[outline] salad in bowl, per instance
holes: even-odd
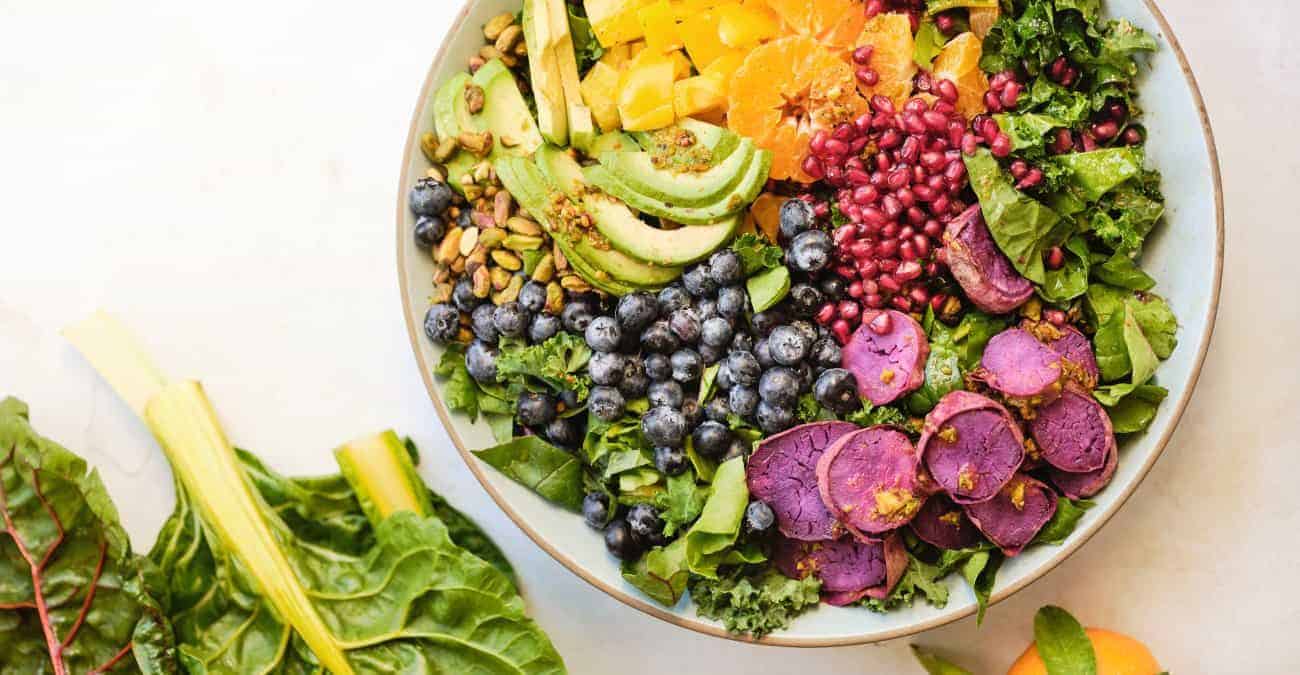
[[[1159,40],[1126,19],[1105,17],[1099,0],[584,0],[522,0],[522,6],[485,18],[464,68],[432,82],[429,121],[418,138],[420,172],[404,188],[403,240],[428,272],[409,293],[439,396],[459,425],[490,429],[492,440],[468,449],[480,463],[585,523],[638,605],[690,610],[732,634],[762,639],[827,604],[865,615],[945,606],[954,587],[965,584],[981,617],[1006,562],[1069,539],[1124,464],[1125,447],[1158,419],[1167,394],[1156,373],[1178,348],[1179,318],[1143,265],[1145,245],[1166,226],[1160,166],[1149,160],[1139,76]]]

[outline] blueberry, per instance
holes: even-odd
[[[785,202],[779,210],[779,226],[781,238],[788,242],[792,240],[798,235],[812,227],[815,221],[815,214],[811,205],[807,202],[800,199],[792,199]]]
[[[729,444],[726,452],[718,461],[725,462],[737,457],[747,457],[751,449],[751,444],[743,439],[737,438],[733,438]]]
[[[625,400],[617,388],[605,386],[597,386],[592,388],[588,400],[589,410],[599,419],[610,423],[622,416],[625,408]]]
[[[693,310],[688,308],[677,310],[671,314],[668,320],[669,326],[673,333],[682,343],[695,345],[701,337],[701,321]]]
[[[833,243],[829,235],[819,230],[810,230],[800,234],[793,239],[787,252],[787,260],[793,268],[808,273],[818,272],[828,264],[833,248]]]
[[[680,475],[689,465],[689,459],[683,448],[667,446],[654,448],[654,461],[656,469],[668,476]]]
[[[422,215],[417,218],[414,228],[414,237],[417,244],[430,250],[441,241],[446,231],[446,222],[440,215]]]
[[[459,214],[456,219],[456,225],[461,228],[464,229],[475,226],[472,216],[472,209],[461,209]]]
[[[649,403],[652,407],[664,406],[675,408],[681,407],[684,398],[682,386],[673,380],[652,382],[649,386],[647,392]]]
[[[695,308],[695,312],[700,321],[704,321],[717,316],[721,316],[715,299],[709,298],[704,298],[697,302]]]
[[[759,379],[758,390],[761,399],[774,405],[787,406],[792,406],[797,399],[800,386],[798,373],[790,368],[778,366],[766,370]]]
[[[650,409],[641,419],[642,432],[653,446],[681,447],[687,432],[687,421],[681,412],[666,406],[657,406]]]
[[[750,502],[745,511],[745,527],[752,532],[764,532],[770,529],[775,523],[775,515],[773,511],[765,502],[759,500],[755,500]]]
[[[445,303],[440,303],[430,307],[426,314],[424,322],[424,329],[428,337],[435,342],[444,343],[453,341],[456,337],[460,327],[459,318],[459,311],[452,305]]]
[[[769,343],[767,339],[761,339],[755,345],[752,352],[763,369],[772,367],[776,364],[771,354]]]
[[[715,459],[721,457],[727,450],[732,438],[731,432],[725,424],[715,421],[707,421],[697,426],[692,434],[693,449],[701,455]]]
[[[496,346],[476,339],[467,348],[465,356],[465,365],[470,375],[475,381],[483,383],[496,383],[496,361],[500,353]]]
[[[452,294],[452,300],[455,305],[461,312],[468,313],[473,312],[483,301],[473,294],[473,284],[469,277],[462,277],[454,286]]]
[[[737,331],[732,341],[731,346],[731,351],[740,351],[751,352],[754,348],[755,340],[753,335],[745,331]]]
[[[682,283],[689,294],[697,298],[709,297],[714,295],[718,289],[718,285],[712,277],[710,268],[707,263],[702,263],[685,272],[682,277]]]
[[[782,365],[793,366],[805,359],[812,342],[804,336],[801,331],[792,326],[786,325],[775,328],[767,340],[772,359]]]
[[[670,328],[668,321],[660,319],[651,324],[641,335],[640,339],[642,347],[645,351],[664,354],[672,353],[680,347],[680,341]]]
[[[566,304],[561,312],[561,317],[565,329],[570,332],[577,333],[583,333],[589,324],[594,318],[593,306],[585,302],[578,301]]]
[[[593,382],[599,385],[616,386],[621,383],[624,373],[624,358],[621,354],[602,352],[597,352],[591,356],[588,362],[588,371]]]
[[[493,319],[495,306],[488,304],[482,304],[475,308],[471,315],[471,329],[477,339],[492,344],[496,344],[499,337]]]
[[[837,276],[828,276],[820,281],[818,285],[820,291],[826,300],[831,301],[839,300],[844,297],[846,289],[846,284],[844,280]]]
[[[712,345],[704,344],[699,345],[699,352],[703,361],[707,365],[712,365],[719,362],[727,353],[726,347],[716,347]]]
[[[728,406],[731,412],[741,417],[747,418],[753,415],[760,400],[756,390],[752,387],[738,385],[732,388],[728,393]]]
[[[500,334],[506,337],[520,337],[526,332],[531,318],[519,303],[515,301],[502,304],[494,310],[493,319],[494,324]]]
[[[652,381],[659,382],[671,379],[671,365],[667,356],[663,354],[655,353],[644,356],[644,366],[646,374]]]
[[[761,430],[767,434],[775,434],[787,429],[794,424],[794,413],[790,407],[777,405],[764,401],[760,401],[756,409],[755,418]]]
[[[645,395],[649,385],[649,379],[646,373],[643,361],[640,356],[632,355],[624,357],[624,363],[622,380],[618,386],[620,391],[626,399],[632,399],[639,398]]]
[[[518,302],[528,311],[534,313],[541,312],[545,306],[547,295],[545,284],[535,281],[528,281],[522,288],[518,296]]]
[[[727,319],[718,316],[709,319],[703,323],[700,335],[700,339],[703,344],[714,347],[722,348],[729,344],[733,336],[733,330]]]
[[[622,329],[626,332],[639,333],[651,324],[657,317],[659,309],[658,303],[653,295],[647,292],[637,292],[623,296],[619,301],[616,308],[616,317]]]
[[[731,388],[735,383],[732,371],[727,360],[723,360],[720,364],[714,379],[714,385],[719,389],[726,390]]]
[[[576,447],[581,443],[583,436],[575,418],[571,417],[567,418],[558,417],[547,425],[545,432],[546,438],[555,445],[571,449]]]
[[[685,308],[690,306],[692,301],[690,294],[680,285],[674,284],[665,287],[659,293],[657,297],[658,305],[658,312],[660,316],[666,316],[679,309]]]
[[[813,344],[808,357],[814,364],[823,368],[834,368],[840,366],[842,357],[841,349],[837,341],[832,337],[820,337]]]
[[[858,409],[861,405],[857,389],[856,379],[850,371],[842,368],[832,368],[823,372],[817,379],[813,387],[813,395],[819,403],[828,409],[840,414],[845,414]]]
[[[751,318],[751,325],[756,333],[762,336],[766,336],[776,327],[785,323],[786,319],[784,313],[775,308],[754,314]]]
[[[516,415],[520,424],[529,427],[543,427],[555,419],[557,402],[554,396],[544,393],[525,391],[519,396],[516,409]]]
[[[714,396],[704,407],[704,415],[707,420],[725,423],[730,412],[730,410],[726,400],[718,396]]]
[[[559,392],[559,399],[566,409],[574,409],[579,407],[579,401],[577,391],[570,389]]]
[[[681,383],[690,383],[699,379],[702,371],[702,359],[696,349],[684,348],[673,353],[670,357],[673,379]]]
[[[740,386],[752,387],[756,385],[762,373],[762,367],[757,359],[753,354],[746,352],[733,352],[728,356],[726,364],[734,383]]]
[[[810,345],[819,338],[819,333],[816,326],[811,321],[797,319],[789,323],[791,327],[796,329],[804,338],[806,342]]]
[[[687,424],[687,428],[690,429],[697,427],[704,419],[703,407],[694,396],[685,398],[680,406],[680,410]]]
[[[453,196],[451,188],[444,182],[428,177],[419,179],[409,192],[409,207],[416,216],[431,216],[438,215],[444,212],[450,204]]]
[[[709,275],[718,286],[727,286],[738,283],[743,279],[743,271],[741,258],[736,252],[730,249],[722,249],[712,254],[708,262]]]
[[[585,341],[591,348],[599,352],[617,352],[622,337],[621,330],[615,318],[610,316],[597,316],[587,326],[584,332]]]
[[[661,545],[666,542],[663,533],[663,521],[654,507],[648,504],[643,503],[632,506],[625,518],[634,536],[644,543],[652,545]]]
[[[562,320],[557,316],[549,314],[535,314],[529,328],[529,338],[532,343],[539,343],[549,339],[558,333],[562,327]]]
[[[789,301],[792,312],[795,316],[807,318],[813,316],[824,303],[822,292],[812,285],[805,283],[793,285],[789,292]]]
[[[813,370],[810,364],[805,361],[793,367],[796,372],[799,382],[799,393],[802,395],[811,391],[814,380],[814,375]]]
[[[604,492],[590,492],[585,495],[582,504],[582,512],[585,523],[594,529],[603,529],[609,521],[612,514],[610,508],[610,497]]]
[[[641,350],[640,339],[640,333],[623,330],[618,351],[630,355],[639,354]]]
[[[728,286],[719,290],[717,298],[717,310],[719,314],[730,319],[739,319],[743,314],[750,300],[746,292],[741,286]]]
[[[607,550],[618,559],[626,561],[632,561],[639,557],[642,552],[640,544],[636,541],[628,524],[623,520],[614,520],[604,528],[604,539]]]

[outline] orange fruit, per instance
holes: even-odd
[[[791,32],[817,39],[846,54],[854,46],[853,41],[860,31],[865,21],[865,12],[861,0],[766,0],[767,4],[781,19]]]
[[[995,5],[991,7],[973,8],[969,8],[969,22],[971,29],[979,38],[983,39],[1000,16],[1000,11],[999,6]]]
[[[888,98],[900,109],[909,97],[913,87],[913,80],[917,67],[913,59],[914,41],[909,18],[902,13],[881,13],[866,22],[857,40],[857,46],[871,45],[873,49],[869,65],[879,76],[877,83],[872,87],[858,82],[858,88],[867,99],[875,95],[882,95]]]
[[[936,81],[943,79],[951,80],[957,87],[958,93],[957,110],[969,120],[977,114],[984,112],[983,95],[988,89],[988,79],[978,64],[982,53],[982,41],[972,32],[966,32],[951,40],[933,61],[932,78]]]
[[[868,109],[867,101],[857,93],[854,74],[850,66],[825,45],[807,36],[789,36],[771,41],[752,50],[734,74],[729,94],[728,126],[734,132],[752,138],[759,146],[774,152],[771,177],[779,180],[792,179],[807,183],[814,180],[799,168],[808,151],[808,141],[816,130],[833,128],[835,124],[851,120]]]
[[[778,242],[780,211],[781,207],[789,198],[774,194],[764,192],[749,207],[748,217],[753,220],[756,230],[761,232],[772,242]]]
[[[1163,670],[1145,645],[1128,636],[1104,629],[1089,628],[1085,631],[1092,644],[1096,657],[1097,675],[1155,675]],[[1038,652],[1035,644],[1031,644],[1010,668],[1007,675],[1046,675],[1046,668]]]

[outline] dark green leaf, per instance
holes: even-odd
[[[1037,612],[1034,622],[1034,634],[1036,647],[1049,675],[1097,675],[1096,657],[1092,645],[1081,624],[1065,610],[1054,606],[1045,606]]]
[[[964,156],[972,187],[979,199],[985,220],[997,245],[1022,275],[1041,285],[1044,281],[1043,252],[1049,248],[1063,243],[1069,234],[1069,228],[1052,209],[1015,189],[1009,176],[1003,172],[995,158],[984,148],[972,156]]]
[[[666,479],[666,489],[657,496],[655,504],[664,522],[664,534],[670,537],[689,526],[699,517],[708,495],[708,487],[696,485],[696,473],[689,467],[686,471],[676,476],[671,476]]]
[[[1065,263],[1057,270],[1046,269],[1044,282],[1038,289],[1039,294],[1046,300],[1053,303],[1062,304],[1082,295],[1087,292],[1090,263],[1090,253],[1087,242],[1082,236],[1075,235],[1069,239],[1063,249],[1065,253]]]
[[[1154,279],[1141,270],[1130,256],[1123,253],[1117,252],[1098,265],[1094,265],[1091,270],[1092,276],[1097,280],[1110,285],[1128,289],[1146,291],[1154,287],[1156,283]]]
[[[1084,500],[1072,500],[1064,498],[1059,498],[1057,509],[1050,521],[1037,533],[1030,545],[1044,544],[1049,545],[1058,545],[1064,542],[1075,529],[1086,511],[1095,505],[1092,501]]]
[[[765,270],[773,269],[782,265],[784,253],[779,247],[773,245],[765,238],[752,233],[745,233],[740,235],[732,242],[731,247],[740,257],[742,262],[743,274],[747,277]]]
[[[585,400],[591,380],[585,372],[585,366],[592,353],[582,337],[565,332],[561,332],[542,343],[526,347],[522,342],[507,342],[503,340],[497,364],[498,379],[504,382],[514,382],[526,377],[531,377],[543,381],[555,391],[576,391],[580,400]]]
[[[728,631],[735,633],[747,633],[756,638],[787,627],[796,616],[817,606],[820,600],[820,582],[812,574],[801,580],[791,579],[771,568],[753,572],[738,567],[734,572],[718,579],[711,579],[696,576],[690,579],[689,589],[699,615],[722,622]]]
[[[898,584],[894,588],[884,599],[869,598],[864,601],[864,605],[873,611],[886,612],[904,606],[910,606],[917,598],[924,598],[931,606],[942,607],[946,605],[948,598],[948,589],[941,579],[949,573],[936,564],[927,563],[916,557],[909,550],[908,555],[908,565]]]
[[[517,438],[505,443],[485,449],[473,451],[478,458],[498,469],[502,474],[531,489],[548,500],[574,511],[579,510],[583,496],[582,466],[575,456],[546,442],[539,437],[532,435]]]
[[[1148,384],[1139,386],[1123,392],[1112,392],[1109,388],[1099,388],[1095,395],[1106,407],[1115,433],[1135,433],[1145,430],[1154,419],[1160,404],[1168,394],[1168,390],[1163,387]],[[1117,398],[1112,395],[1116,393],[1120,394]]]
[[[912,652],[916,659],[929,675],[972,675],[969,671],[943,659],[934,653],[916,645],[911,645]]]

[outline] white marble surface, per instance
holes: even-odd
[[[409,352],[393,271],[392,212],[400,154],[414,96],[457,3],[447,0],[370,3],[248,2],[197,3],[0,0],[0,392],[27,399],[38,427],[99,464],[138,548],[149,546],[173,499],[166,465],[146,433],[57,335],[57,328],[101,306],[113,309],[141,332],[169,372],[202,378],[234,439],[291,472],[332,470],[328,448],[358,433],[389,426],[414,436],[425,450],[424,477],[481,520],[521,570],[530,605],[576,673],[744,672],[915,673],[904,643],[820,650],[762,648],[699,636],[641,615],[587,586],[532,545],[492,504],[456,456],[434,415]],[[1029,638],[1033,610],[1048,602],[1070,607],[1083,621],[1140,635],[1174,673],[1293,673],[1300,609],[1295,570],[1300,569],[1300,492],[1295,489],[1300,320],[1294,253],[1300,243],[1291,202],[1300,168],[1295,25],[1300,25],[1300,7],[1285,0],[1229,1],[1211,13],[1199,0],[1167,0],[1164,8],[1198,74],[1218,137],[1227,207],[1227,259],[1219,327],[1199,388],[1169,449],[1125,509],[1084,549],[1051,574],[993,610],[982,628],[969,619],[916,638],[958,657],[979,673],[1002,672]]]

